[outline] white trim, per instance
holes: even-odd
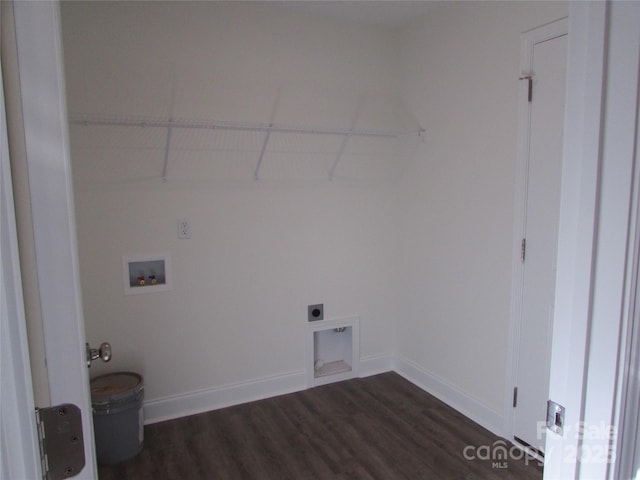
[[[516,214],[514,224],[511,299],[509,329],[509,339],[507,349],[507,381],[505,385],[503,423],[501,435],[511,440],[513,436],[514,415],[513,402],[513,390],[517,380],[518,356],[518,347],[521,325],[521,307],[523,291],[524,267],[521,258],[521,242],[525,235],[527,195],[531,105],[528,101],[528,82],[519,79],[518,104],[518,126],[515,203],[516,207]],[[521,39],[521,72],[522,76],[530,75],[533,64],[533,53],[535,45],[568,34],[568,20],[565,18],[523,33]]]
[[[306,373],[302,371],[295,371],[278,375],[265,377],[237,383],[175,395],[144,402],[144,409],[145,425],[227,407],[303,390],[306,388]]]
[[[306,370],[264,377],[181,394],[173,395],[144,402],[145,425],[245,403],[303,390],[308,387]],[[366,357],[360,360],[359,376],[364,377],[392,371],[393,361],[393,356],[389,354],[381,354]]]
[[[303,390],[308,388],[306,370],[292,372],[209,388],[147,401],[144,404],[145,425],[245,403]],[[392,354],[380,354],[366,357],[360,360],[359,376],[364,377],[392,371],[394,361]]]
[[[396,357],[394,371],[412,383],[440,400],[498,436],[502,436],[502,414],[485,405],[479,400],[469,395],[444,379],[424,369],[416,363],[406,357]]]
[[[145,424],[150,424],[214,410],[304,390],[313,386],[308,386],[308,372],[304,371],[296,371],[184,393],[165,397],[144,402],[144,410]],[[360,361],[360,376],[364,377],[394,371],[419,388],[434,396],[472,420],[496,434],[500,436],[501,415],[445,380],[423,369],[409,359],[386,354],[368,356]],[[343,325],[344,321],[338,321],[335,325]],[[325,325],[318,330],[324,330]]]
[[[30,366],[19,258],[7,134],[2,73],[0,68],[0,256],[1,261],[0,280],[0,376],[0,441],[0,478],[42,478],[39,452]]]
[[[36,257],[36,262],[51,399],[52,404],[73,403],[81,409],[86,466],[75,478],[79,480],[95,479],[97,476],[88,372],[86,366],[85,335],[79,276],[77,245],[67,120],[59,4],[55,1],[41,2],[14,2],[14,12],[26,150]]]
[[[636,471],[640,470],[640,413],[637,407],[640,400],[640,377],[633,372],[640,372],[640,167],[640,95],[638,95],[636,111],[636,132],[635,165],[633,183],[633,199],[631,203],[632,211],[629,232],[629,247],[627,269],[630,276],[627,281],[628,290],[626,294],[627,302],[623,311],[626,316],[623,320],[624,333],[622,337],[620,352],[620,362],[621,368],[617,396],[619,400],[618,410],[613,423],[618,426],[616,449],[616,478],[633,478]]]
[[[611,2],[609,6],[606,75],[598,207],[596,249],[594,268],[591,319],[589,338],[583,421],[586,428],[615,425],[620,401],[617,382],[621,371],[620,354],[624,359],[629,307],[634,240],[632,215],[633,183],[636,150],[637,110],[639,93],[640,41],[640,2]],[[582,438],[580,474],[587,478],[613,478],[612,465],[595,457],[597,452],[608,453],[609,447],[615,455],[616,432],[611,433],[608,428],[598,436],[586,435]]]
[[[600,157],[606,33],[607,2],[570,2],[567,80],[566,112],[564,134],[564,145],[555,304],[549,397],[565,407],[565,425],[576,425],[582,420],[584,383],[586,369],[587,343],[591,302],[598,173]],[[579,472],[576,457],[580,444],[576,435],[559,435],[549,432],[546,436],[544,477],[549,478],[575,479]]]
[[[638,193],[639,181],[638,169],[636,168],[634,179],[634,193],[632,222],[636,226],[630,229],[628,272],[632,275],[629,281],[628,304],[623,312],[626,316],[624,323],[625,333],[622,337],[620,352],[620,362],[621,368],[618,389],[618,397],[619,401],[618,412],[613,423],[618,426],[616,444],[616,478],[633,478],[634,470],[640,469],[640,413],[637,408],[640,398],[640,378],[633,373],[640,371],[640,225],[639,210],[640,206]],[[638,136],[636,152],[640,151],[640,136]],[[638,157],[635,164],[638,165]]]
[[[388,353],[386,354],[381,354],[365,356],[360,358],[359,367],[359,376],[361,378],[379,374],[388,372],[393,370],[394,360],[394,356]]]
[[[308,371],[296,371],[234,383],[156,399],[144,402],[144,410],[145,424],[149,424],[232,406],[294,392],[309,388]],[[395,363],[394,356],[390,354],[378,354],[361,358],[357,364],[360,378],[392,371]],[[331,328],[336,325],[340,326],[345,325],[345,319],[333,321]],[[328,328],[327,324],[323,324],[320,329]]]

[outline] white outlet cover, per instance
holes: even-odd
[[[177,235],[179,239],[191,239],[191,225],[189,219],[185,218],[178,218],[177,223]]]

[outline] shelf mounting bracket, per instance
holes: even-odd
[[[167,126],[167,134],[165,148],[164,162],[163,166],[162,175],[162,182],[165,183],[168,181],[168,164],[172,135],[172,131],[173,127],[172,124],[172,120],[170,119]]]
[[[335,160],[330,170],[329,175],[329,181],[333,180],[335,171],[342,157],[348,143],[352,136],[352,131],[349,131],[345,136],[342,142],[338,152]]]
[[[270,124],[267,130],[259,158],[254,172],[254,178],[257,182],[259,179],[259,173],[264,156],[268,145],[273,125]]]

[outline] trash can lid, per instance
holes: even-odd
[[[133,372],[117,372],[97,376],[90,381],[92,402],[97,403],[102,403],[106,401],[114,401],[130,395],[133,392],[142,389],[142,376]]]

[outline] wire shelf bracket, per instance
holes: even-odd
[[[344,137],[331,168],[329,172],[329,180],[333,180],[335,172],[343,156],[350,139],[356,136],[395,139],[402,137],[418,136],[424,139],[425,130],[421,128],[401,131],[381,130],[337,129],[317,127],[290,126],[259,123],[197,120],[135,116],[125,116],[86,114],[73,114],[69,114],[69,122],[76,125],[95,126],[119,126],[158,127],[167,129],[163,167],[161,176],[162,182],[167,182],[172,136],[174,129],[190,129],[264,132],[265,135],[259,157],[254,172],[254,179],[258,182],[261,168],[272,133],[289,133],[342,136]]]
[[[254,178],[257,182],[259,179],[259,173],[262,162],[267,148],[272,130],[270,129],[268,130],[267,130],[260,154],[254,173]]]

